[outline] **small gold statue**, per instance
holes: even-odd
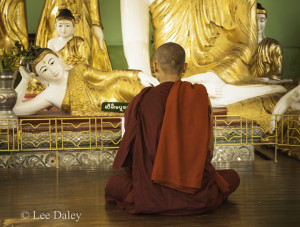
[[[73,66],[81,63],[92,64],[91,58],[90,51],[86,44],[85,40],[78,36],[74,36],[76,29],[75,18],[70,10],[66,9],[62,9],[56,17],[56,21],[55,26],[58,36],[49,40],[48,43],[48,47],[60,55],[63,59],[66,64],[70,66]]]
[[[257,24],[258,44],[255,52],[249,66],[250,71],[253,77],[256,78],[267,77],[265,78],[276,80],[281,80],[282,76],[282,47],[278,41],[271,38],[267,38],[265,34],[265,29],[267,21],[267,13],[266,9],[262,7],[261,3],[257,3]]]

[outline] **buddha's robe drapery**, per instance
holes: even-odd
[[[278,41],[275,40],[270,38],[265,38],[258,44],[255,52],[249,66],[250,72],[251,74],[254,78],[267,77],[271,79],[281,79],[282,73],[282,50],[281,46]]]
[[[169,115],[165,117],[166,105],[170,92],[174,85],[174,82],[166,82],[152,88],[145,88],[131,102],[125,112],[125,133],[118,152],[114,162],[114,168],[118,169],[125,166],[126,174],[119,174],[111,177],[107,184],[105,191],[105,195],[107,203],[115,203],[120,207],[133,214],[140,213],[153,213],[167,215],[183,215],[204,213],[215,209],[220,206],[224,199],[238,187],[239,179],[237,173],[231,170],[216,171],[210,162],[211,154],[207,151],[209,132],[206,126],[202,130],[208,135],[203,137],[203,142],[201,136],[193,133],[202,129],[195,127],[191,127],[191,131],[183,137],[180,137],[181,141],[173,141],[175,146],[180,143],[189,136],[203,143],[199,149],[205,148],[204,152],[209,153],[204,155],[205,159],[198,163],[200,157],[191,150],[190,151],[181,150],[181,146],[178,147],[182,154],[177,152],[176,156],[185,158],[179,160],[182,165],[177,164],[178,171],[174,170],[175,176],[181,175],[190,179],[194,176],[190,171],[194,171],[198,174],[198,165],[203,170],[202,181],[193,183],[192,190],[184,191],[189,187],[185,187],[179,182],[179,188],[175,189],[170,187],[170,184],[165,184],[166,180],[161,178],[157,180],[156,176],[162,176],[163,171],[154,166],[157,161],[158,167],[173,162],[176,167],[176,160],[165,159],[158,155],[157,151],[162,133],[166,143],[169,144],[167,134],[180,129],[176,128],[182,123],[174,124],[174,130],[162,130],[164,117],[168,119]],[[203,111],[208,112],[209,107],[206,102],[198,104],[195,100],[191,100],[185,107],[189,108],[180,113],[193,112],[190,105],[192,103],[199,106],[203,105]],[[194,154],[195,162],[190,164],[196,168],[182,170],[190,163],[185,161],[190,159]],[[189,121],[188,116],[180,120],[185,121],[187,125],[196,124],[199,122]],[[225,187],[221,189],[218,185],[230,186],[228,193],[221,192]],[[209,123],[209,119],[204,119],[204,125]],[[206,92],[204,98],[208,99]],[[151,180],[155,178],[156,184]],[[178,95],[184,99],[185,101],[185,97]],[[200,178],[196,176],[196,181]],[[168,120],[172,121],[172,117]],[[165,147],[163,146],[162,153]]]
[[[0,17],[0,54],[2,54],[2,49],[5,48],[13,47],[18,40],[26,49],[28,46],[28,38],[25,11],[25,4],[24,0],[1,0],[0,3],[1,14]]]
[[[42,47],[42,48],[47,47],[48,40],[56,36],[55,23],[55,19],[60,9],[64,9],[66,8],[71,11],[75,18],[76,29],[75,36],[81,37],[85,41],[88,48],[90,52],[85,54],[88,58],[88,63],[93,67],[100,70],[108,71],[112,69],[110,61],[105,43],[104,44],[104,51],[102,51],[100,47],[97,39],[92,30],[92,26],[94,25],[102,27],[99,14],[99,4],[98,0],[46,0],[44,6],[37,31],[36,40],[36,45]]]
[[[97,70],[85,64],[81,64],[74,67],[69,73],[66,93],[61,108],[65,111],[75,116],[100,116],[111,115],[108,113],[101,111],[101,106],[103,102],[130,102],[130,100],[144,88],[140,82],[138,75],[138,71],[128,70],[108,71],[108,72]]]
[[[252,79],[249,72],[248,67],[252,54],[255,49],[257,41],[256,16],[256,0],[242,0],[238,1],[234,0],[156,0],[151,5],[150,9],[154,31],[153,37],[155,50],[161,45],[167,42],[174,42],[179,44],[186,50],[186,61],[188,64],[188,69],[184,76],[189,76],[209,71],[213,72],[227,83],[234,84],[243,84]]]
[[[69,41],[67,43],[62,49],[58,51],[62,58],[65,63],[72,66],[84,63],[88,64],[89,49],[87,47],[84,41],[81,37],[77,37],[75,36]]]
[[[269,95],[265,95],[248,99],[232,104],[226,106],[228,115],[236,116],[240,116],[249,120],[252,120],[258,124],[266,131],[268,131],[270,127],[270,121],[273,109],[282,96],[282,94],[280,93],[276,93]]]

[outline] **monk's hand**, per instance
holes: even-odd
[[[104,50],[104,36],[102,28],[98,26],[94,25],[93,26],[93,31],[98,40],[101,50]]]
[[[140,80],[142,85],[146,87],[151,86],[157,86],[159,83],[159,81],[155,78],[152,76],[146,74],[142,72],[140,72],[139,71],[138,76]]]

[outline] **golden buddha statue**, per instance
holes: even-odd
[[[25,5],[24,0],[1,0],[0,3],[1,14],[0,17],[0,54],[2,54],[2,49],[11,47],[15,46],[15,42],[18,41],[26,48],[28,47],[28,37],[26,21],[25,10]]]
[[[75,20],[76,29],[75,36],[79,37],[85,41],[88,51],[86,56],[88,60],[88,62],[93,68],[105,71],[109,71],[112,69],[107,49],[104,40],[101,22],[99,14],[99,0],[46,0],[41,17],[36,36],[36,45],[43,48],[47,46],[48,41],[56,36],[55,25],[56,21],[56,17],[60,9],[69,9],[73,13]]]
[[[149,48],[149,22],[153,24],[154,31],[153,35],[154,51],[163,43],[172,42],[180,44],[186,50],[186,61],[188,68],[184,76],[183,80],[193,83],[201,83],[206,87],[213,107],[223,107],[250,98],[277,92],[285,92],[285,88],[279,85],[258,84],[250,74],[248,65],[251,59],[257,44],[256,0],[243,0],[239,1],[231,0],[142,0],[121,0],[121,7],[122,31],[124,52],[129,68],[141,70],[146,74],[151,75],[151,68]],[[149,9],[153,17],[149,17]]]
[[[262,7],[261,3],[257,3],[257,12],[258,44],[255,52],[249,66],[250,71],[253,77],[256,78],[266,77],[270,79],[280,80],[282,76],[282,47],[278,41],[271,38],[267,38],[265,34],[265,28],[267,21],[267,13],[266,9]]]
[[[153,37],[154,41],[154,50],[164,43],[172,41],[179,44],[185,49],[187,57],[186,61],[189,67],[184,77],[206,72],[212,72],[219,76],[225,82],[231,84],[242,84],[252,79],[247,66],[251,59],[252,53],[256,45],[256,24],[250,22],[255,20],[256,15],[255,10],[255,0],[244,0],[240,1],[230,0],[219,1],[211,0],[205,0],[197,1],[189,0],[185,1],[171,0],[155,0],[150,6],[150,11],[152,15],[152,20],[154,31]]]
[[[250,72],[255,79],[260,80],[267,83],[275,80],[283,82],[290,82],[290,80],[281,80],[282,72],[282,49],[279,43],[275,40],[270,38],[266,38],[265,32],[265,28],[267,20],[267,12],[260,3],[257,3],[257,24],[258,44],[251,61],[249,67]],[[227,106],[228,114],[233,115],[239,115],[249,119],[255,120],[264,130],[266,132],[270,130],[270,124],[271,114],[275,107],[277,103],[283,95],[282,91],[277,93],[268,94],[241,101]]]

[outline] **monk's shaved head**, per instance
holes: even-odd
[[[170,42],[162,45],[156,50],[155,55],[155,62],[158,63],[161,68],[164,72],[165,73],[172,73],[181,74],[184,68],[185,58],[185,52],[183,48],[178,44]]]

